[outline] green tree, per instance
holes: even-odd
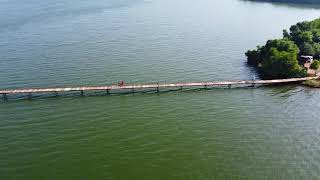
[[[257,50],[249,50],[244,54],[246,55],[248,60],[248,64],[252,65],[257,66],[261,63],[259,55],[259,51]]]
[[[316,53],[314,48],[313,45],[307,42],[303,43],[300,47],[300,53],[304,55],[307,55],[314,56],[315,54]]]
[[[314,60],[310,66],[311,69],[316,70],[319,68],[320,64],[320,62],[317,60],[315,60],[315,62]]]
[[[300,46],[304,43],[312,43],[313,41],[313,34],[309,31],[304,31],[293,35],[291,38],[298,46]]]
[[[305,75],[305,73],[301,67],[299,65],[297,59],[297,50],[287,51],[279,51],[279,50],[275,48],[271,48],[269,51],[269,56],[262,66],[262,70],[264,74],[271,78],[285,78],[300,77]]]
[[[314,43],[313,46],[315,53],[314,57],[317,59],[319,59],[320,57],[320,44],[318,43]]]
[[[290,39],[290,35],[288,31],[285,29],[283,31],[283,37],[286,38]]]
[[[320,42],[320,30],[314,30],[313,33],[313,42],[318,43]]]
[[[297,59],[298,55],[311,55],[316,59],[320,59],[320,18],[310,21],[300,22],[290,27],[290,31],[283,30],[283,38],[274,40],[268,40],[264,46],[259,47],[255,50],[247,51],[248,63],[259,67],[260,70],[262,70],[262,74],[274,78],[278,78],[297,77],[306,76],[306,70],[299,65]],[[320,66],[319,62],[316,63]]]

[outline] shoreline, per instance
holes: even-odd
[[[312,88],[320,88],[320,80],[318,79],[316,80],[308,80],[301,83],[302,85]]]

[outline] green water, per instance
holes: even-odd
[[[9,96],[9,102],[0,101],[0,179],[138,179],[168,179],[177,180],[198,179],[320,179],[320,173],[320,91],[296,85],[273,87],[222,89],[167,91],[158,94],[154,92],[106,96],[105,92],[79,97],[79,93],[53,97],[36,96],[31,102],[23,97]],[[96,1],[68,1],[52,0],[24,2],[14,0],[0,2],[0,89],[26,87],[97,85],[111,84],[121,80],[134,83],[143,82],[174,82],[243,79],[250,79],[256,72],[245,64],[244,51],[268,39],[280,37],[282,29],[302,20],[314,19],[320,15],[320,11],[317,7],[247,2],[235,0],[214,1],[206,0],[152,0],[114,1],[110,0]]]

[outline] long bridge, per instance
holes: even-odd
[[[36,88],[4,90],[0,90],[0,94],[2,94],[4,100],[8,100],[8,95],[13,94],[27,94],[29,99],[31,99],[33,93],[55,93],[56,95],[60,92],[64,92],[79,91],[82,97],[84,95],[84,91],[100,91],[105,90],[109,95],[111,90],[122,90],[129,89],[134,91],[136,89],[155,89],[159,93],[160,89],[178,87],[176,88],[191,87],[203,87],[205,88],[219,86],[225,86],[229,88],[232,86],[249,85],[247,86],[264,85],[268,85],[286,83],[301,82],[311,80],[319,79],[320,76],[316,76],[314,77],[297,78],[285,79],[263,80],[244,80],[224,81],[202,82],[197,82],[175,83],[165,83],[143,84],[116,85],[102,86],[90,86],[72,87],[50,88]]]

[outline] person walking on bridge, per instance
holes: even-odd
[[[124,80],[120,81],[118,85],[121,87],[125,85],[124,81],[122,81]]]

